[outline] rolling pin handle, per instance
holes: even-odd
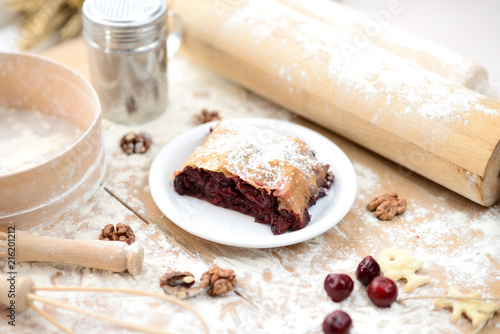
[[[34,282],[30,278],[7,275],[0,275],[0,304],[7,306],[7,319],[12,309],[14,313],[27,310],[32,302],[32,301],[28,299],[28,293],[34,293]]]
[[[130,274],[135,275],[136,275],[142,272],[144,256],[144,249],[142,245],[138,244],[133,244],[127,247],[127,269]]]

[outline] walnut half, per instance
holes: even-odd
[[[122,137],[120,141],[120,146],[124,152],[128,155],[135,153],[140,154],[146,153],[149,149],[152,143],[150,135],[146,133],[141,133],[137,134],[133,132],[130,132]]]
[[[130,226],[119,222],[116,226],[116,232],[115,227],[111,224],[106,225],[102,230],[98,240],[111,241],[121,241],[125,242],[130,245],[135,241],[135,234]]]
[[[381,220],[385,220],[385,221],[393,219],[397,215],[402,214],[406,209],[407,204],[405,199],[398,199],[397,193],[385,193],[373,199],[367,206],[368,211],[375,211],[375,216]]]
[[[201,112],[196,115],[194,115],[194,120],[199,124],[201,124],[221,119],[219,115],[218,111],[210,111],[207,109],[203,109]]]
[[[201,288],[205,288],[209,287],[208,294],[213,296],[222,295],[228,292],[233,290],[237,283],[236,276],[233,270],[229,269],[223,269],[216,265],[212,265],[207,272],[202,275],[200,285]]]
[[[160,286],[166,294],[173,295],[181,299],[184,299],[196,295],[199,291],[199,287],[191,287],[195,282],[194,276],[189,272],[183,272],[168,270],[160,279]]]

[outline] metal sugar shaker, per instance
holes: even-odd
[[[130,125],[144,122],[154,119],[166,110],[168,97],[167,66],[167,47],[166,42],[168,34],[167,13],[166,0],[86,0],[83,5],[83,36],[86,41],[89,57],[90,79],[100,98],[104,117],[116,122]]]

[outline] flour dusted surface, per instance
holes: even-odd
[[[127,222],[134,230],[137,240],[145,249],[144,271],[138,276],[49,263],[22,263],[17,266],[18,274],[31,277],[37,285],[58,285],[106,286],[161,292],[158,281],[168,268],[191,271],[198,280],[211,263],[234,269],[238,280],[238,288],[246,300],[232,293],[220,298],[212,298],[202,295],[188,301],[207,321],[212,333],[238,333],[319,334],[324,317],[337,308],[348,312],[353,320],[351,334],[378,333],[472,333],[473,329],[465,318],[455,325],[448,310],[434,310],[432,300],[409,301],[384,310],[374,307],[367,297],[364,288],[356,282],[352,295],[344,302],[335,305],[326,295],[323,288],[324,277],[331,272],[344,272],[354,277],[355,266],[368,254],[376,257],[383,248],[404,248],[425,262],[421,274],[431,276],[431,283],[408,294],[445,294],[447,285],[458,284],[467,292],[480,292],[487,296],[498,296],[500,289],[499,271],[500,255],[500,205],[485,209],[414,174],[402,171],[395,165],[337,136],[330,136],[348,155],[354,165],[358,179],[358,194],[352,210],[340,223],[323,235],[296,245],[271,249],[242,249],[206,242],[183,232],[155,210],[147,200],[149,196],[147,179],[151,162],[162,146],[182,132],[193,127],[192,117],[203,108],[217,109],[225,118],[255,116],[301,121],[279,107],[255,96],[178,56],[169,65],[171,84],[171,103],[168,112],[156,121],[135,127],[128,127],[104,121],[104,133],[108,166],[104,184],[134,208],[152,220],[148,226],[100,188],[88,203],[55,224],[35,228],[29,233],[64,238],[96,240],[102,228],[108,223]],[[39,294],[77,306],[116,316],[121,319],[162,328],[170,332],[193,333],[202,330],[190,313],[152,299],[109,294],[39,292]],[[409,202],[407,212],[390,222],[382,222],[366,209],[367,201],[385,191],[395,191]],[[80,315],[41,306],[58,320],[77,333],[130,333]],[[52,334],[60,332],[33,311],[17,314],[17,329],[0,322],[1,333],[35,332]],[[150,132],[154,144],[146,154],[126,156],[119,147],[120,138],[131,130]],[[499,329],[497,316],[484,332],[493,333]],[[405,295],[402,282],[398,282],[401,294]]]

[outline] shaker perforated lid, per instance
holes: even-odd
[[[85,0],[83,7],[84,15],[90,20],[104,25],[121,26],[119,25],[128,26],[132,25],[134,26],[146,24],[150,22],[155,21],[158,17],[162,16],[166,9],[166,0]]]
[[[133,43],[140,43],[139,47],[143,46],[158,38],[158,34],[164,34],[167,26],[167,6],[165,0],[85,0],[82,8],[83,14],[83,34],[86,40],[93,45],[103,47],[121,49],[127,43],[127,48],[131,48]]]

